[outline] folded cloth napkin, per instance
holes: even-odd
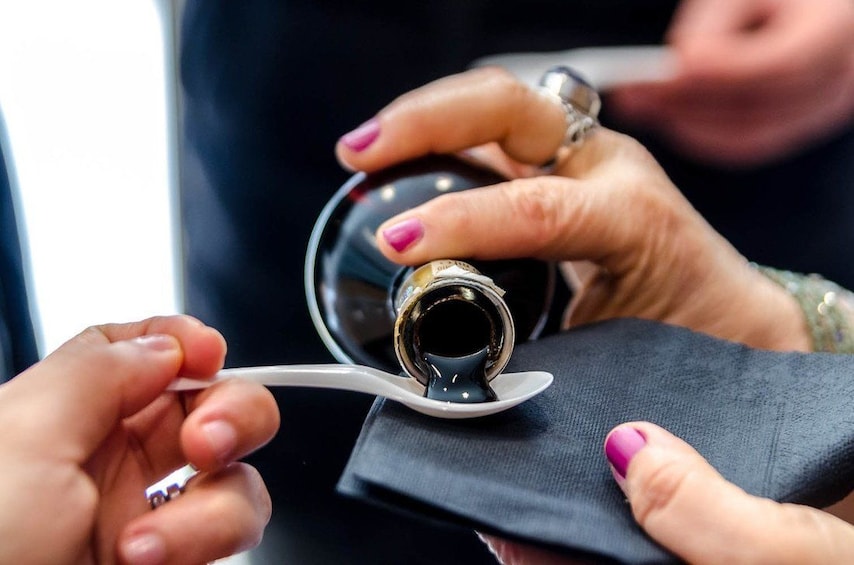
[[[689,442],[727,478],[755,495],[822,507],[836,501],[854,489],[854,356],[760,351],[676,327],[643,320],[625,319],[592,324],[517,347],[508,370],[546,370],[555,374],[555,383],[539,396],[505,413],[472,420],[443,420],[426,417],[391,401],[378,400],[368,418],[337,488],[343,493],[570,554],[634,563],[673,562],[674,557],[644,534],[634,522],[624,497],[611,476],[601,447],[608,430],[620,423],[637,419],[656,422]]]

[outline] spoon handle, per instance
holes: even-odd
[[[420,395],[419,385],[413,379],[389,374],[367,366],[342,364],[316,364],[312,365],[287,365],[233,368],[221,370],[211,379],[202,379],[179,378],[172,382],[167,390],[174,391],[201,390],[223,380],[235,378],[253,381],[266,386],[283,386],[338,389],[384,396],[394,398],[409,391]]]
[[[509,53],[487,56],[473,62],[473,66],[478,67],[493,65],[504,67],[531,86],[537,85],[544,72],[557,65],[565,65],[580,73],[601,93],[626,84],[640,82],[660,82],[670,80],[675,74],[677,68],[675,55],[669,47],[640,45],[638,46],[627,46],[579,48],[562,51]]]

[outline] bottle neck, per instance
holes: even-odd
[[[397,289],[393,291],[393,304],[396,315],[394,330],[394,349],[401,366],[405,372],[426,386],[432,371],[427,356],[440,356],[444,358],[461,358],[486,350],[485,375],[487,380],[491,380],[503,370],[509,361],[515,343],[515,330],[512,317],[503,296],[504,291],[469,264],[459,261],[432,261],[412,271],[402,279]]]

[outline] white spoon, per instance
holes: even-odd
[[[676,58],[671,48],[663,46],[611,46],[607,47],[577,48],[564,51],[507,53],[484,57],[473,62],[472,67],[492,65],[502,66],[522,81],[536,87],[540,78],[547,70],[556,65],[565,65],[580,73],[600,93],[628,83],[649,82],[660,82],[672,79],[677,71]]]
[[[498,397],[496,401],[466,404],[424,398],[424,387],[414,379],[395,375],[368,366],[340,364],[321,364],[317,365],[290,365],[225,369],[217,373],[212,379],[200,380],[184,378],[176,379],[167,390],[176,391],[196,390],[206,388],[219,381],[234,378],[249,380],[268,386],[287,386],[338,389],[366,393],[392,399],[428,416],[452,419],[479,417],[503,411],[519,404],[545,390],[554,381],[551,373],[539,371],[500,374],[491,381],[490,385]]]

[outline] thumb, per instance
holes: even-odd
[[[733,484],[728,482],[689,445],[660,427],[643,421],[617,426],[606,438],[605,451],[615,478],[628,497],[635,519],[650,536],[682,559],[692,563],[760,562],[777,563],[821,563],[854,561],[854,528],[839,519],[813,508],[790,504],[779,504],[770,500],[749,495]]]
[[[138,324],[110,325],[90,328],[66,343],[45,359],[0,388],[0,428],[8,431],[6,441],[19,443],[27,448],[49,452],[55,457],[83,462],[122,419],[135,413],[153,401],[180,371],[204,374],[212,373],[220,365],[224,343],[217,332],[185,317],[152,318]]]

